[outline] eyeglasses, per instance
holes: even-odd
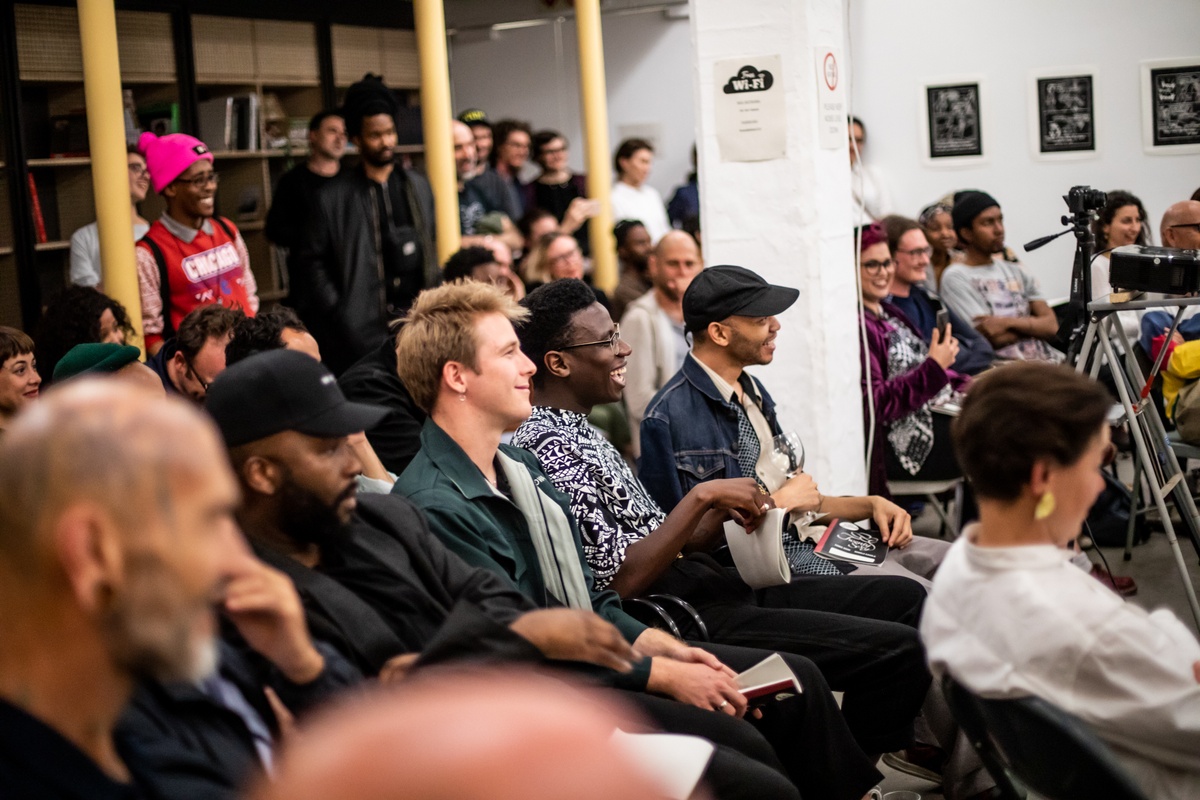
[[[599,340],[568,345],[559,348],[560,351],[584,347],[602,345],[607,344],[615,355],[618,351],[621,339],[619,323],[615,323],[613,332],[609,337]]]
[[[912,258],[923,257],[931,257],[933,253],[933,248],[929,246],[922,248],[916,248],[908,250],[897,250],[897,254]]]
[[[547,259],[547,263],[553,265],[559,264],[571,259],[583,255],[579,247],[575,246],[570,250],[557,256],[551,257]]]
[[[559,147],[555,148],[544,148],[540,151],[540,155],[543,156],[564,153],[568,150],[566,147]]]
[[[214,171],[203,175],[188,179],[182,178],[178,178],[173,182],[190,184],[194,189],[201,190],[210,183],[215,187],[219,184],[219,177],[218,173]]]
[[[134,178],[140,178],[143,176],[148,174],[148,169],[144,164],[138,163],[133,163],[128,165],[128,170]]]
[[[872,260],[861,263],[861,268],[871,275],[877,275],[886,270],[894,266],[894,260],[890,258],[884,261]]]
[[[1190,228],[1194,229],[1198,233],[1200,233],[1200,222],[1196,222],[1192,223],[1188,223],[1174,224],[1167,227],[1174,228]]]
[[[207,392],[211,382],[204,379],[195,369],[191,359],[184,355],[184,360],[187,367],[187,375],[196,380],[204,391]]]

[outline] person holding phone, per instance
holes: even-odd
[[[931,343],[933,330],[944,330],[948,320],[960,348],[952,366],[957,373],[976,375],[991,367],[996,355],[990,343],[968,322],[948,308],[934,290],[929,272],[935,252],[931,241],[918,221],[892,214],[881,221],[895,265],[888,300],[905,314],[927,344]]]
[[[866,349],[863,353],[863,383],[865,424],[870,425],[872,403],[874,426],[867,431],[872,438],[869,483],[869,493],[888,497],[887,479],[918,480],[947,479],[961,475],[950,446],[948,412],[971,379],[951,369],[960,349],[946,310],[943,319],[936,319],[928,345],[902,309],[887,301],[896,269],[884,227],[875,222],[861,229],[861,278],[862,308],[860,320],[866,331]]]

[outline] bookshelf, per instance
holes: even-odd
[[[325,4],[264,2],[246,10],[274,19],[239,17],[230,3],[220,3],[222,15],[205,13],[205,0],[163,10],[142,2],[137,9],[123,9],[118,0],[117,27],[123,89],[130,90],[143,125],[152,118],[175,120],[186,132],[203,137],[198,109],[208,100],[229,96],[257,97],[257,141],[252,148],[208,140],[221,181],[217,194],[217,213],[234,221],[246,241],[264,306],[287,294],[281,258],[265,237],[265,217],[279,176],[306,157],[306,148],[286,136],[292,124],[304,123],[368,70],[383,75],[404,109],[398,119],[402,152],[411,162],[422,154],[418,101],[419,73],[414,32],[390,26],[412,24],[401,15],[376,25],[331,24]],[[71,232],[96,219],[86,136],[78,137],[85,105],[77,9],[31,2],[10,4],[13,25],[0,18],[0,37],[14,54],[0,63],[0,85],[5,91],[0,107],[0,158],[0,324],[32,329],[44,299],[66,285]],[[150,221],[161,215],[165,204],[152,190],[140,208]],[[38,236],[29,181],[37,191],[45,237]],[[266,118],[283,120],[270,131],[281,135],[268,140]],[[379,15],[369,10],[348,13],[359,21]]]

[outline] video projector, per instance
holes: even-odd
[[[1110,256],[1110,283],[1115,290],[1157,292],[1168,294],[1186,294],[1200,292],[1200,250],[1189,250],[1151,246],[1125,245],[1112,250]]]

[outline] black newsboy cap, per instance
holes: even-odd
[[[772,316],[783,312],[795,302],[799,294],[797,289],[768,284],[761,276],[743,267],[732,265],[716,265],[703,270],[693,280],[685,293],[682,303],[685,326],[691,332],[702,330],[711,322],[718,322],[734,315],[755,317]]]

